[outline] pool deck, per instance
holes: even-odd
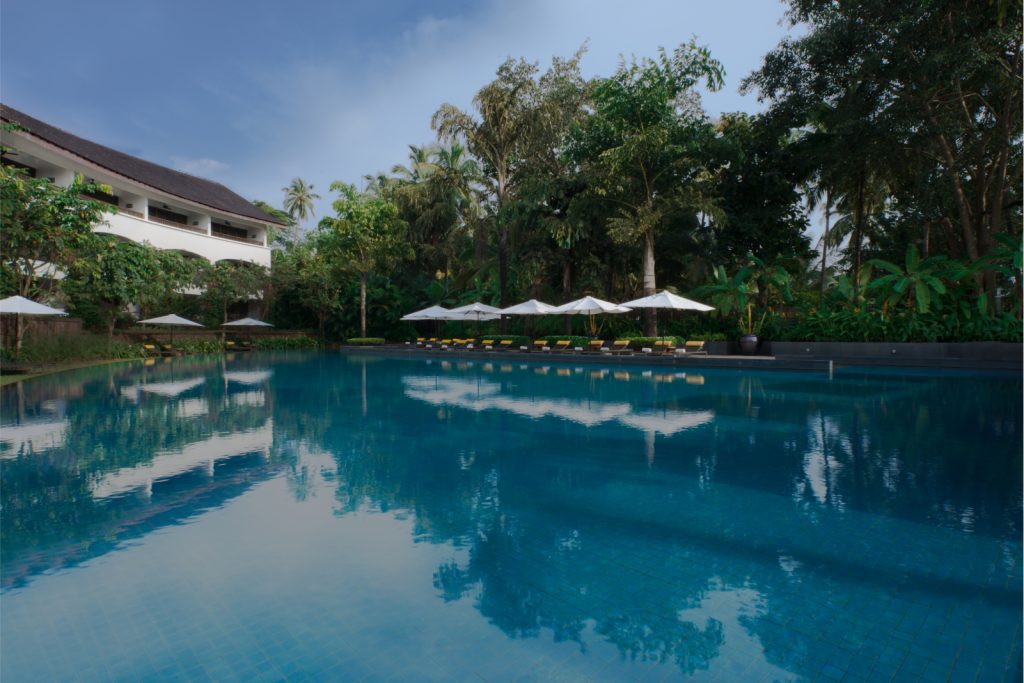
[[[429,349],[399,345],[390,345],[381,347],[344,347],[341,351],[413,358],[426,358],[497,361],[507,361],[630,366],[655,366],[692,369],[722,368],[727,369],[764,369],[820,372],[829,373],[829,360],[798,358],[777,358],[773,356],[735,356],[700,354],[675,355],[631,354],[607,354],[591,353],[499,351],[456,349]]]
[[[343,347],[341,351],[414,358],[452,358],[494,361],[499,360],[628,366],[656,366],[689,369],[745,369],[816,372],[826,373],[844,367],[868,367],[954,369],[1000,372],[1022,372],[1021,358],[981,354],[973,357],[953,358],[927,354],[910,356],[887,350],[886,354],[848,355],[825,357],[816,354],[796,355],[735,355],[685,354],[665,355],[650,353],[619,354],[578,352],[459,349],[426,348],[403,344],[382,346],[357,346]]]

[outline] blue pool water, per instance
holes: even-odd
[[[1019,376],[890,371],[811,374],[531,364],[502,359],[465,361],[424,354],[423,360],[298,353],[103,366],[3,388],[0,442],[2,515],[0,680],[19,681],[237,680],[700,681],[1008,681],[1021,679],[1021,445],[1022,383]]]

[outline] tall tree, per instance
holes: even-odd
[[[874,131],[886,141],[874,150],[879,162],[873,167],[884,171],[890,184],[918,184],[916,195],[926,201],[941,195],[921,190],[920,185],[941,183],[951,200],[944,221],[960,251],[972,262],[991,252],[998,234],[1020,232],[1022,58],[1021,53],[1022,13],[1021,3],[860,0],[838,3],[827,0],[790,0],[789,19],[807,28],[800,37],[788,39],[764,58],[763,66],[745,81],[744,88],[758,88],[761,97],[771,102],[772,113],[790,118],[794,126],[804,125],[812,111],[824,104],[835,109],[840,119],[860,121],[862,131]],[[978,288],[991,298],[996,287],[995,271],[986,270],[979,275]],[[854,164],[857,174],[866,175],[864,164]],[[929,216],[929,210],[909,213]]]
[[[569,152],[582,164],[584,172],[590,175],[597,193],[617,208],[606,224],[613,239],[624,244],[642,243],[642,285],[644,294],[656,293],[655,238],[672,214],[682,211],[715,215],[721,214],[715,200],[715,177],[707,162],[707,148],[716,137],[693,88],[701,81],[712,91],[722,87],[723,66],[711,57],[709,50],[690,42],[669,53],[661,48],[657,58],[622,63],[612,77],[596,80],[591,94],[593,112],[573,134]],[[656,316],[645,310],[644,321],[645,334],[656,335]]]
[[[187,260],[177,252],[158,250],[148,245],[127,241],[113,236],[96,234],[79,248],[77,256],[67,272],[62,286],[70,300],[70,308],[81,317],[101,322],[106,328],[110,340],[119,317],[123,315],[130,304],[144,305],[167,292],[175,290],[190,284],[194,272]]]
[[[538,84],[535,78],[538,68],[536,64],[509,59],[498,68],[496,79],[478,91],[473,101],[475,113],[468,113],[448,103],[442,105],[433,116],[432,126],[442,140],[451,141],[463,139],[474,156],[483,162],[487,188],[493,204],[492,215],[498,237],[499,281],[500,302],[503,307],[508,305],[509,233],[510,227],[506,209],[519,184],[522,168],[519,162],[523,149],[529,142],[537,123],[537,106]],[[478,264],[482,256],[477,253]]]
[[[293,221],[300,222],[305,220],[309,217],[315,216],[314,201],[320,199],[319,195],[314,193],[314,186],[305,182],[300,178],[294,178],[288,186],[282,189],[285,195],[284,208]]]
[[[11,292],[30,298],[53,293],[59,282],[54,269],[65,269],[70,266],[77,252],[91,239],[93,226],[102,222],[107,205],[86,198],[83,193],[95,189],[78,178],[68,187],[63,187],[43,178],[30,178],[14,167],[0,165],[0,263],[6,288]]]
[[[337,182],[331,184],[331,191],[339,193],[339,198],[332,203],[337,217],[321,220],[321,228],[333,232],[337,239],[336,250],[332,255],[341,261],[344,267],[359,275],[360,335],[366,337],[366,287],[367,277],[370,273],[386,270],[400,260],[413,258],[413,252],[406,239],[404,222],[400,219],[396,205],[386,198],[359,193],[353,185]]]

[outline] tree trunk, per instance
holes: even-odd
[[[819,306],[823,303],[825,288],[828,240],[830,227],[831,199],[830,192],[826,189],[825,198],[825,220],[824,231],[822,237],[822,256],[820,281]]]
[[[484,221],[476,219],[474,229],[474,249],[476,266],[478,269],[482,268],[486,259],[487,251],[487,244],[486,225]]]
[[[654,236],[653,230],[647,230],[644,235],[643,263],[642,268],[643,273],[642,282],[644,296],[656,294]],[[656,309],[645,308],[642,312],[644,335],[650,337],[657,336],[657,326]]]
[[[112,350],[113,340],[113,332],[115,328],[116,322],[116,318],[112,317],[108,324],[108,336],[107,353],[110,354]]]
[[[365,272],[360,272],[360,336],[366,338],[366,280],[367,276]]]
[[[562,281],[563,303],[569,302],[572,290],[571,285],[572,266],[571,253],[571,249],[566,249],[564,255]],[[564,334],[571,335],[572,331],[572,322],[570,316],[564,316]]]
[[[862,165],[860,174],[858,178],[857,195],[857,202],[855,208],[855,220],[854,233],[852,237],[852,246],[854,250],[853,273],[853,294],[855,308],[859,299],[860,291],[861,247],[863,230],[864,210],[865,173]]]
[[[20,313],[15,316],[16,320],[15,325],[15,342],[14,349],[16,358],[19,354],[22,347],[22,339],[24,331],[23,317]]]
[[[508,297],[508,230],[503,221],[499,229],[499,281],[500,307],[505,308],[509,306]],[[503,315],[499,320],[499,329],[502,334],[506,333],[507,325],[507,320]]]

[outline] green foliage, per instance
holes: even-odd
[[[757,88],[770,105],[768,116],[788,127],[811,132],[799,145],[810,175],[844,205],[838,231],[851,235],[849,272],[859,271],[861,240],[866,237],[876,257],[893,262],[901,259],[909,243],[918,242],[926,255],[938,245],[944,255],[970,263],[989,256],[998,236],[1021,234],[1021,136],[1022,3],[951,3],[915,3],[862,0],[838,3],[819,0],[789,0],[789,19],[802,29],[765,56],[762,67],[744,83],[744,88]],[[991,300],[1000,284],[988,269],[982,271],[973,296],[983,295]]]
[[[41,364],[62,363],[97,360],[143,358],[147,354],[140,343],[111,342],[106,335],[77,334],[75,335],[60,335],[49,337],[35,337],[23,346],[17,357],[18,363]],[[11,360],[6,351],[2,351],[5,360]]]
[[[630,339],[630,347],[636,349],[645,348],[652,348],[655,342],[662,341],[671,341],[678,347],[687,341],[684,338],[675,336],[660,336],[656,337],[636,336],[628,336],[621,338]]]
[[[219,339],[203,338],[204,339],[175,338],[173,342],[174,348],[182,353],[187,355],[214,354],[224,353],[225,349],[223,342]]]
[[[896,305],[906,296],[911,305],[915,305],[919,313],[928,313],[932,299],[946,293],[946,289],[940,278],[950,267],[949,261],[943,256],[932,257],[922,261],[915,245],[908,245],[906,254],[905,268],[881,259],[873,260],[869,263],[887,273],[869,283],[869,289],[880,290],[889,304]]]
[[[269,274],[266,268],[253,263],[229,261],[219,261],[213,264],[202,263],[195,276],[196,282],[204,289],[199,298],[200,308],[203,312],[203,322],[212,327],[216,327],[228,321],[228,310],[231,305],[238,302],[247,302],[261,294],[265,289],[269,281]]]
[[[716,309],[715,315],[725,316],[736,315],[742,334],[759,334],[766,318],[776,305],[792,300],[791,279],[787,271],[780,266],[770,265],[757,257],[748,254],[749,264],[742,267],[729,277],[722,265],[715,268],[713,282],[696,290],[699,295],[709,297]]]
[[[878,310],[859,311],[848,309],[831,311],[814,311],[804,316],[783,319],[774,317],[765,324],[765,336],[772,340],[863,342],[947,342],[992,341],[1022,342],[1021,322],[1010,313],[999,316],[978,315],[969,317],[931,312],[923,314],[914,310],[902,309],[894,315],[887,315]]]
[[[333,204],[337,218],[321,220],[320,231],[329,231],[332,235],[330,257],[344,269],[358,274],[360,287],[359,303],[360,319],[360,335],[366,337],[367,276],[372,272],[388,269],[403,260],[412,260],[414,252],[406,237],[406,223],[400,219],[397,205],[389,199],[368,193],[359,193],[353,185],[336,182],[331,184],[331,190],[340,194]]]
[[[315,215],[315,209],[314,202],[321,197],[314,192],[313,184],[308,184],[300,178],[294,178],[289,185],[282,190],[285,195],[284,210],[292,221],[298,223]]]
[[[568,141],[568,155],[581,165],[594,195],[610,204],[605,220],[609,237],[618,244],[643,245],[641,269],[644,292],[653,292],[655,284],[655,235],[678,213],[721,218],[721,210],[715,196],[715,178],[710,151],[719,143],[693,89],[702,80],[711,91],[722,86],[723,66],[711,57],[707,49],[690,42],[670,54],[661,48],[657,59],[622,63],[614,75],[594,82],[591,93],[593,113],[574,129]]]
[[[385,344],[385,339],[380,337],[354,337],[346,340],[346,344],[353,345],[368,346],[381,345]]]
[[[69,309],[84,320],[87,325],[107,330],[111,335],[117,321],[126,319],[126,307],[132,303],[145,305],[172,291],[189,283],[194,272],[191,264],[178,253],[154,249],[148,245],[123,240],[110,236],[95,234],[82,242],[62,284],[63,288],[69,299]]]
[[[4,274],[0,281],[5,288],[4,295],[17,294],[31,298],[52,292],[58,281],[46,276],[48,264],[66,269],[92,236],[92,226],[102,220],[103,212],[111,208],[104,204],[85,198],[82,193],[95,190],[97,186],[85,184],[79,177],[68,187],[59,186],[45,178],[30,178],[14,167],[0,165],[0,266]]]
[[[256,350],[282,350],[313,349],[321,347],[320,340],[312,337],[303,336],[299,337],[286,337],[275,336],[271,337],[258,337],[253,340],[253,348]]]

